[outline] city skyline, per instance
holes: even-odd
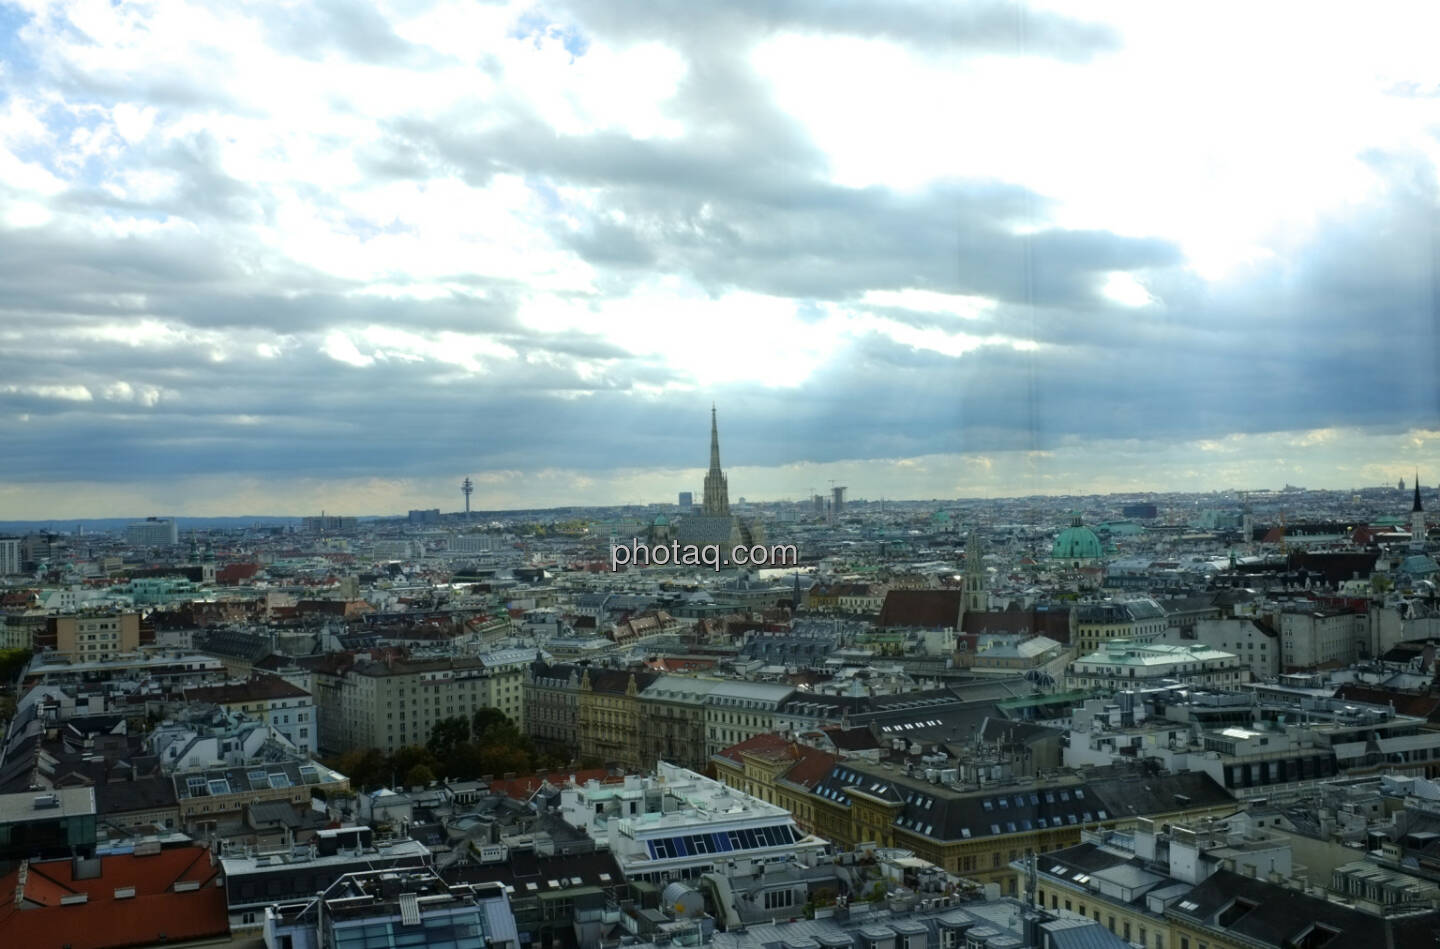
[[[622,15],[608,4],[318,5],[301,11],[26,2],[0,6],[0,179],[0,519],[398,511],[458,504],[460,478],[474,478],[476,509],[601,505],[702,493],[705,409],[718,403],[732,496],[798,500],[836,480],[861,497],[931,498],[1381,485],[1440,467],[1435,197],[1440,78],[1424,41],[1440,11],[1401,3],[1341,21],[1297,4],[1152,9],[1150,5],[661,4]]]

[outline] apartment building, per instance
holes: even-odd
[[[82,661],[108,661],[121,655],[136,652],[141,644],[141,626],[139,613],[95,613],[48,617],[45,635],[37,641],[36,646],[42,648],[48,647],[59,655]]]
[[[702,773],[708,763],[705,738],[707,698],[716,687],[724,684],[719,680],[673,675],[662,675],[650,684],[638,697],[645,725],[640,734],[642,759],[647,768],[661,761]]]
[[[775,800],[803,818],[807,828],[847,850],[864,843],[907,850],[945,869],[982,883],[996,882],[1009,895],[1018,892],[1010,863],[1029,850],[1044,852],[1079,843],[1084,827],[1125,827],[1142,815],[1162,820],[1226,813],[1234,810],[1234,798],[1205,774],[1143,775],[1140,769],[1120,766],[1034,778],[1004,777],[1012,762],[979,758],[946,768],[922,769],[903,764],[837,759],[820,775],[810,774],[823,759],[797,755],[794,766],[773,769],[721,767],[717,758],[717,773],[723,781],[745,781],[767,800]]]
[[[1144,753],[1169,770],[1203,771],[1238,797],[1264,797],[1285,789],[1343,777],[1353,778],[1385,773],[1432,777],[1440,775],[1440,731],[1429,729],[1426,719],[1396,713],[1393,708],[1331,698],[1261,695],[1223,695],[1157,696],[1154,700],[1156,717],[1190,724],[1188,740],[1172,742]]]
[[[214,704],[269,725],[305,754],[314,754],[318,751],[319,731],[316,706],[310,692],[276,676],[259,676],[245,682],[220,686],[188,688],[182,691],[185,700]]]
[[[1129,599],[1077,604],[1070,614],[1071,631],[1070,642],[1076,649],[1079,656],[1097,651],[1109,639],[1122,639],[1139,642],[1151,642],[1164,636],[1169,628],[1165,611],[1154,598],[1138,597]]]
[[[643,721],[639,694],[658,677],[655,673],[585,667],[581,676],[576,705],[579,752],[582,762],[621,767],[632,772],[646,769],[641,737],[648,725]]]
[[[1285,671],[1312,669],[1324,664],[1348,665],[1360,657],[1362,646],[1368,646],[1370,639],[1370,621],[1368,613],[1327,609],[1292,609],[1279,614],[1279,629],[1282,652],[1282,665]]]
[[[1215,649],[1233,652],[1250,668],[1252,679],[1264,679],[1278,675],[1281,670],[1281,640],[1278,631],[1266,621],[1255,617],[1236,617],[1221,619],[1201,619],[1195,625],[1193,631],[1195,641]]]
[[[312,760],[296,759],[284,761],[255,761],[245,764],[190,769],[177,772],[171,777],[182,824],[189,832],[201,834],[215,830],[221,822],[232,822],[239,818],[253,805],[269,801],[285,802],[294,807],[308,807],[315,791],[337,796],[349,793],[349,778]]]
[[[320,747],[327,752],[337,753],[353,749],[377,748],[389,754],[404,746],[425,744],[436,722],[453,717],[470,718],[480,708],[498,708],[517,724],[524,721],[525,670],[534,658],[534,651],[512,650],[493,659],[456,657],[421,661],[357,657],[353,665],[334,664],[318,667],[315,673],[317,707],[321,718]]]
[[[725,748],[757,735],[774,732],[778,709],[796,692],[792,686],[782,684],[740,681],[721,681],[706,694],[705,748],[709,758]]]
[[[1127,942],[1145,949],[1181,949],[1173,927],[1164,912],[1171,905],[1185,900],[1191,890],[1225,865],[1263,880],[1273,872],[1287,878],[1293,871],[1289,845],[1281,836],[1257,832],[1234,835],[1221,826],[1207,822],[1190,827],[1177,826],[1167,832],[1159,832],[1155,822],[1142,817],[1131,832],[1086,832],[1078,845],[1041,854],[1035,858],[1034,901],[1038,907],[1090,917]],[[1030,869],[1021,860],[1012,865],[1024,877]]]
[[[577,755],[579,746],[578,707],[581,666],[566,664],[552,664],[536,661],[527,668],[524,686],[524,731],[534,742],[538,750],[561,756],[568,761]]]
[[[7,576],[21,573],[21,567],[23,562],[22,551],[22,537],[0,536],[0,576]]]

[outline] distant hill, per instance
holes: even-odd
[[[146,519],[142,516],[123,518],[84,518],[65,520],[56,519],[25,521],[16,520],[0,521],[0,533],[20,534],[47,531],[73,534],[79,530],[98,533],[122,531],[127,525]],[[181,532],[188,530],[208,530],[259,526],[268,527],[299,525],[301,519],[297,517],[255,516],[238,516],[234,517],[177,517],[176,521]]]

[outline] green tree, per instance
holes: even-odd
[[[493,771],[487,771],[485,759],[480,749],[472,742],[467,741],[456,746],[453,751],[446,759],[446,776],[463,780],[473,780]]]
[[[353,750],[334,757],[324,762],[327,766],[347,776],[350,780],[353,789],[364,790],[386,785],[390,782],[389,764],[385,755],[376,748]]]
[[[430,772],[433,780],[435,775],[445,774],[445,770],[440,761],[425,746],[406,746],[399,749],[387,758],[387,784],[407,775],[418,766],[422,766]]]
[[[13,684],[33,655],[33,651],[29,649],[5,649],[0,651],[0,686]]]
[[[440,720],[433,726],[426,748],[440,761],[448,761],[453,755],[459,745],[468,741],[471,733],[471,724],[461,715]]]
[[[511,744],[524,742],[525,738],[511,720],[501,710],[491,707],[484,707],[476,710],[471,721],[471,734],[477,744],[485,745],[499,743]]]
[[[405,773],[405,787],[425,787],[436,781],[436,775],[430,768],[423,764],[416,764]]]

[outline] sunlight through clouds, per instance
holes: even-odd
[[[792,494],[818,468],[889,495],[1084,488],[1378,479],[1421,461],[1437,442],[1434,224],[1440,190],[1440,66],[1432,53],[1440,6],[1383,1],[1346,17],[1305,4],[1099,2],[827,4],[373,3],[369,0],[241,6],[185,0],[22,0],[0,25],[0,431],[8,461],[0,499],[95,478],[83,451],[124,459],[95,491],[97,505],[153,499],[163,479],[186,479],[198,510],[227,484],[249,505],[283,482],[307,505],[329,480],[354,509],[423,493],[466,470],[518,505],[668,496],[694,460],[692,434],[713,400],[735,434],[732,460],[754,498]],[[405,431],[410,450],[378,459],[358,431]]]

